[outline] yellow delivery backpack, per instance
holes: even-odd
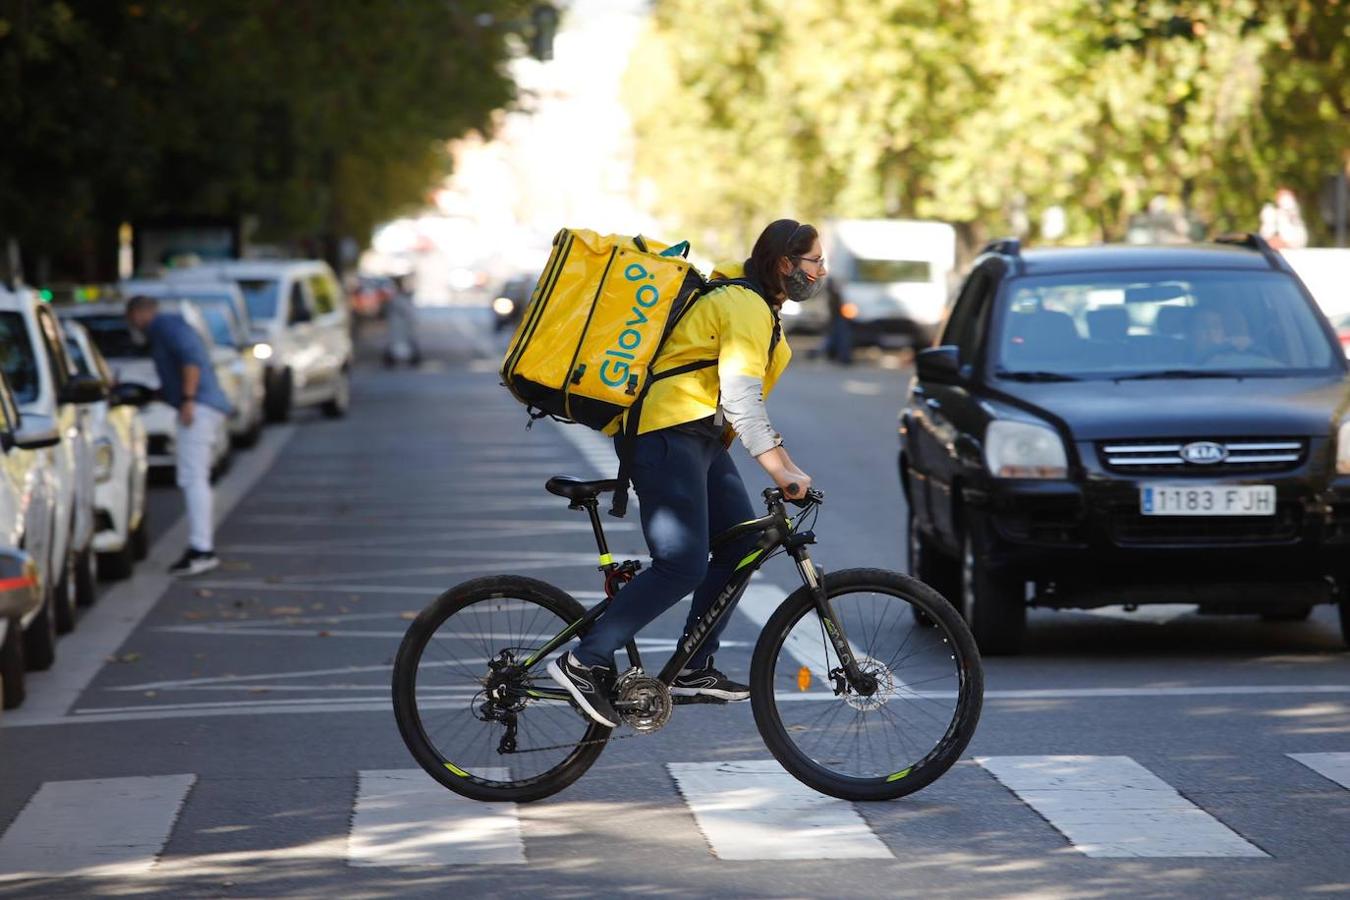
[[[538,418],[546,415],[603,429],[638,401],[644,392],[650,366],[667,335],[688,305],[709,287],[702,275],[686,259],[688,242],[669,247],[637,236],[600,235],[592,231],[564,229],[554,238],[552,254],[513,337],[501,369],[504,385]]]

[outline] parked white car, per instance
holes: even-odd
[[[106,400],[107,386],[98,378],[78,375],[66,351],[63,332],[54,312],[30,290],[0,290],[0,364],[17,401],[23,422],[34,429],[56,428],[61,441],[46,451],[54,468],[57,498],[54,532],[55,557],[61,564],[53,592],[55,627],[62,634],[76,627],[76,605],[91,605],[96,598],[93,545],[95,480],[94,451],[91,435],[90,406]]]
[[[228,367],[238,385],[237,390],[229,394],[234,410],[229,421],[230,434],[236,445],[246,447],[254,445],[260,437],[265,418],[264,410],[266,366],[256,351],[247,304],[241,291],[233,282],[217,280],[206,281],[142,279],[120,283],[120,289],[125,297],[140,295],[155,297],[159,300],[191,303],[200,311],[218,349],[233,351]]]
[[[259,356],[267,365],[266,408],[269,421],[286,420],[293,407],[320,405],[325,415],[338,418],[346,414],[350,395],[350,372],[353,356],[348,307],[342,288],[329,266],[320,260],[245,260],[222,263],[213,263],[165,272],[166,281],[199,281],[206,277],[236,283],[245,296]]]
[[[67,349],[79,373],[98,377],[111,388],[109,400],[91,406],[95,453],[95,520],[94,549],[97,555],[99,575],[106,579],[118,580],[130,577],[136,560],[145,557],[147,548],[146,486],[148,462],[147,434],[132,394],[117,391],[115,375],[84,327],[76,321],[68,320],[64,324]]]
[[[119,302],[100,302],[62,307],[61,316],[81,323],[109,364],[117,381],[139,384],[154,390],[159,388],[159,379],[147,345],[134,338],[124,315],[124,306]],[[175,465],[177,414],[173,408],[157,400],[145,404],[140,413],[148,440],[148,464],[151,470],[172,470]],[[204,319],[193,305],[165,302],[161,308],[165,311],[180,313],[205,341],[223,391],[230,397],[237,384],[228,371],[231,351],[224,354],[217,352]],[[222,469],[230,451],[230,436],[227,422],[223,419],[213,444],[212,469]]]
[[[55,655],[55,614],[50,600],[53,572],[60,571],[52,538],[57,489],[49,449],[60,443],[60,436],[51,422],[25,423],[7,384],[0,375],[0,706],[6,709],[17,707],[25,697],[26,668],[47,668]]]

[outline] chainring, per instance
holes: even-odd
[[[673,711],[672,698],[667,685],[655,678],[644,675],[625,675],[616,687],[616,710],[623,722],[639,733],[649,733],[659,729],[668,723]]]

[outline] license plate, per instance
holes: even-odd
[[[1142,515],[1155,516],[1270,516],[1276,513],[1276,491],[1274,485],[1209,486],[1143,485],[1140,489],[1140,506]]]

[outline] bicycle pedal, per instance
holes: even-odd
[[[675,705],[702,704],[727,705],[730,701],[720,698],[701,695],[672,695],[672,703]]]

